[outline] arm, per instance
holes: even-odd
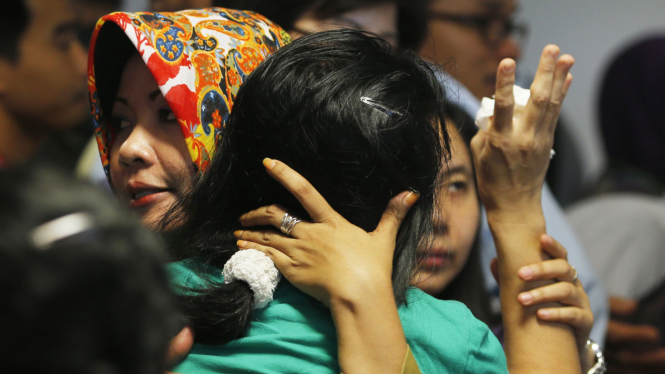
[[[496,103],[493,121],[487,131],[480,130],[472,142],[480,195],[487,212],[488,222],[496,244],[500,274],[501,300],[506,336],[506,355],[511,373],[533,372],[544,373],[579,373],[581,369],[574,335],[571,328],[562,324],[539,321],[536,315],[537,307],[524,307],[517,302],[520,293],[552,283],[548,281],[525,282],[516,275],[520,268],[546,259],[540,248],[540,238],[546,231],[541,204],[541,193],[553,139],[553,134],[560,107],[572,79],[568,72],[574,61],[570,55],[559,57],[559,49],[555,46],[547,46],[543,52],[537,74],[531,89],[531,97],[524,113],[519,120],[513,121],[513,111],[514,99],[512,94],[515,66],[514,61],[507,59],[501,62],[497,76]]]
[[[397,230],[408,210],[417,201],[417,195],[406,192],[399,195],[391,201],[375,231],[369,233],[351,224],[333,210],[316,190],[300,175],[281,162],[267,159],[263,161],[269,174],[284,186],[296,197],[312,218],[313,222],[301,222],[294,226],[290,237],[271,230],[257,231],[244,230],[236,232],[240,249],[252,248],[262,251],[272,258],[280,272],[296,287],[330,307],[337,332],[339,363],[344,373],[400,373],[405,362],[407,346],[393,294],[391,275],[393,255]],[[243,215],[239,220],[244,227],[270,225],[279,228],[285,209],[275,205],[261,208]]]
[[[581,282],[577,277],[577,270],[567,262],[568,253],[561,244],[548,235],[543,235],[540,239],[543,250],[553,259],[540,262],[520,268],[517,276],[526,282],[546,280],[554,280],[558,282],[522,293],[518,297],[518,301],[524,306],[533,306],[557,302],[562,303],[563,307],[550,307],[538,309],[537,314],[538,318],[544,321],[564,323],[571,326],[574,330],[583,374],[587,372],[596,362],[594,351],[587,344],[594,322],[594,318],[589,299]],[[498,262],[496,258],[491,263],[492,273],[495,279],[499,280]]]

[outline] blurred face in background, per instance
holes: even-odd
[[[475,186],[472,162],[469,149],[454,125],[449,124],[447,128],[451,139],[451,158],[447,166],[441,195],[440,209],[434,220],[435,236],[432,247],[427,251],[420,254],[420,260],[417,273],[415,286],[432,295],[437,295],[451,283],[459,274],[466,264],[475,240],[479,225],[480,215],[480,208]]]
[[[397,16],[397,2],[387,2],[380,4],[366,6],[354,9],[326,19],[321,19],[317,18],[312,10],[305,12],[298,21],[294,22],[294,30],[286,30],[295,38],[314,32],[331,30],[342,28],[350,28],[372,32],[389,42],[396,47],[398,43]]]
[[[500,61],[505,58],[517,59],[520,55],[519,39],[526,36],[526,27],[514,23],[513,19],[518,7],[517,0],[430,0],[428,12],[429,32],[419,53],[423,57],[444,64],[451,58],[455,61],[455,69],[447,69],[479,99],[493,95],[496,81],[496,73]]]
[[[15,61],[0,60],[0,99],[4,110],[29,133],[46,133],[67,129],[85,120],[88,115],[88,106],[86,81],[87,65],[87,53],[78,38],[76,17],[69,0],[24,0],[30,15],[29,23],[21,37],[18,47],[18,55]]]

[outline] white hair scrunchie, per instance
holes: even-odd
[[[273,299],[273,294],[281,277],[271,258],[256,249],[247,249],[236,252],[226,263],[223,269],[224,283],[228,284],[238,280],[248,283],[254,294],[254,309],[258,309],[265,308]]]

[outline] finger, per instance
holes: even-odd
[[[496,257],[492,259],[490,265],[490,269],[494,278],[498,285],[499,283],[500,275],[499,270],[499,266],[498,257],[497,259]]]
[[[240,217],[239,221],[243,227],[272,225],[278,229],[281,229],[282,220],[287,212],[284,208],[278,205],[269,205],[271,206],[262,207],[244,214]],[[304,226],[311,224],[305,221],[300,221],[292,229],[290,235],[295,238],[300,238],[299,233],[306,229]]]
[[[194,341],[194,333],[193,329],[189,326],[185,326],[174,338],[172,338],[169,344],[167,355],[167,365],[172,366],[186,356],[190,351],[193,345]]]
[[[411,207],[415,204],[419,197],[419,195],[415,192],[405,191],[396,196],[389,202],[388,206],[384,212],[375,232],[383,234],[394,239],[404,218]]]
[[[584,300],[576,286],[568,282],[559,282],[531,290],[527,292],[519,293],[518,298],[519,302],[524,306],[540,304],[550,302],[559,302],[565,305],[578,307],[580,308],[584,307]]]
[[[628,346],[638,344],[659,344],[660,340],[660,335],[656,327],[645,325],[635,325],[614,320],[610,320],[606,339],[608,344],[620,345],[624,345]]]
[[[638,306],[638,302],[634,300],[612,296],[609,300],[610,311],[611,315],[619,317],[627,317],[634,313]]]
[[[577,307],[561,307],[557,308],[543,308],[538,310],[537,313],[538,318],[545,321],[562,323],[567,324],[576,328],[591,328],[594,320],[592,314],[581,308]]]
[[[562,259],[566,260],[568,259],[567,255],[567,251],[564,246],[550,236],[546,234],[541,236],[540,240],[543,250],[553,258],[556,259]]]
[[[234,232],[234,235],[237,240],[244,240],[244,241],[257,243],[261,245],[272,247],[284,253],[288,256],[291,253],[290,250],[295,247],[295,243],[298,239],[291,238],[283,234],[270,230],[239,230]]]
[[[515,61],[511,59],[504,59],[501,62],[497,71],[497,80],[495,94],[495,100],[494,117],[490,128],[498,132],[506,131],[512,129],[512,122],[514,106],[514,101],[513,88],[515,81]]]
[[[573,79],[573,75],[570,73],[568,73],[566,80],[564,84],[563,90],[562,90],[564,98],[565,98],[572,83]]]
[[[314,222],[324,222],[338,215],[320,194],[305,178],[282,162],[266,158],[262,161],[270,175],[287,189],[298,200]]]
[[[556,63],[556,65],[549,104],[545,115],[543,119],[543,129],[553,133],[555,129],[556,125],[565,96],[563,89],[570,70],[575,62],[573,57],[569,55],[562,55]]]
[[[237,245],[241,250],[250,249],[255,249],[263,253],[272,259],[276,267],[282,274],[287,273],[287,271],[292,264],[292,259],[287,255],[281,251],[273,247],[263,245],[256,243],[243,240],[238,240]]]
[[[525,110],[525,114],[522,123],[525,129],[532,130],[538,129],[547,110],[551,95],[555,69],[557,59],[560,49],[554,45],[548,45],[543,50],[537,72],[535,76],[534,81],[531,86],[531,94]]]
[[[565,260],[561,259],[554,260],[549,260],[526,266],[523,267],[518,270],[518,275],[522,280],[527,281],[554,279],[566,282],[572,282],[576,274],[576,272],[572,266]]]
[[[484,147],[487,142],[488,132],[482,129],[479,129],[474,137],[472,138],[471,143],[472,156],[473,156],[474,162],[478,167],[477,162],[478,158],[482,155]]]

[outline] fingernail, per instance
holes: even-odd
[[[402,201],[404,205],[404,206],[409,207],[415,204],[415,203],[419,198],[420,195],[417,192],[413,191],[409,191],[409,193],[404,197]]]
[[[530,304],[533,299],[533,296],[529,293],[523,293],[519,295],[518,298],[523,304]]]
[[[518,275],[523,279],[531,279],[534,273],[532,269],[529,267],[523,267],[518,271]]]
[[[238,231],[234,231],[234,236],[236,237],[240,237],[240,236],[242,232],[241,230],[236,230]]]
[[[547,245],[551,245],[553,242],[553,238],[546,234],[544,234],[542,238],[543,240],[543,244]]]
[[[247,244],[249,242],[242,240],[238,240],[237,242],[237,246],[240,248],[244,248]]]
[[[503,70],[505,71],[503,72],[509,73],[514,71],[515,69],[515,65],[511,64],[512,65],[505,66]]]
[[[538,313],[541,317],[542,318],[549,318],[551,314],[549,311],[545,310],[539,310]]]
[[[269,158],[265,158],[263,161],[263,164],[266,169],[271,170],[273,169],[277,162]]]

